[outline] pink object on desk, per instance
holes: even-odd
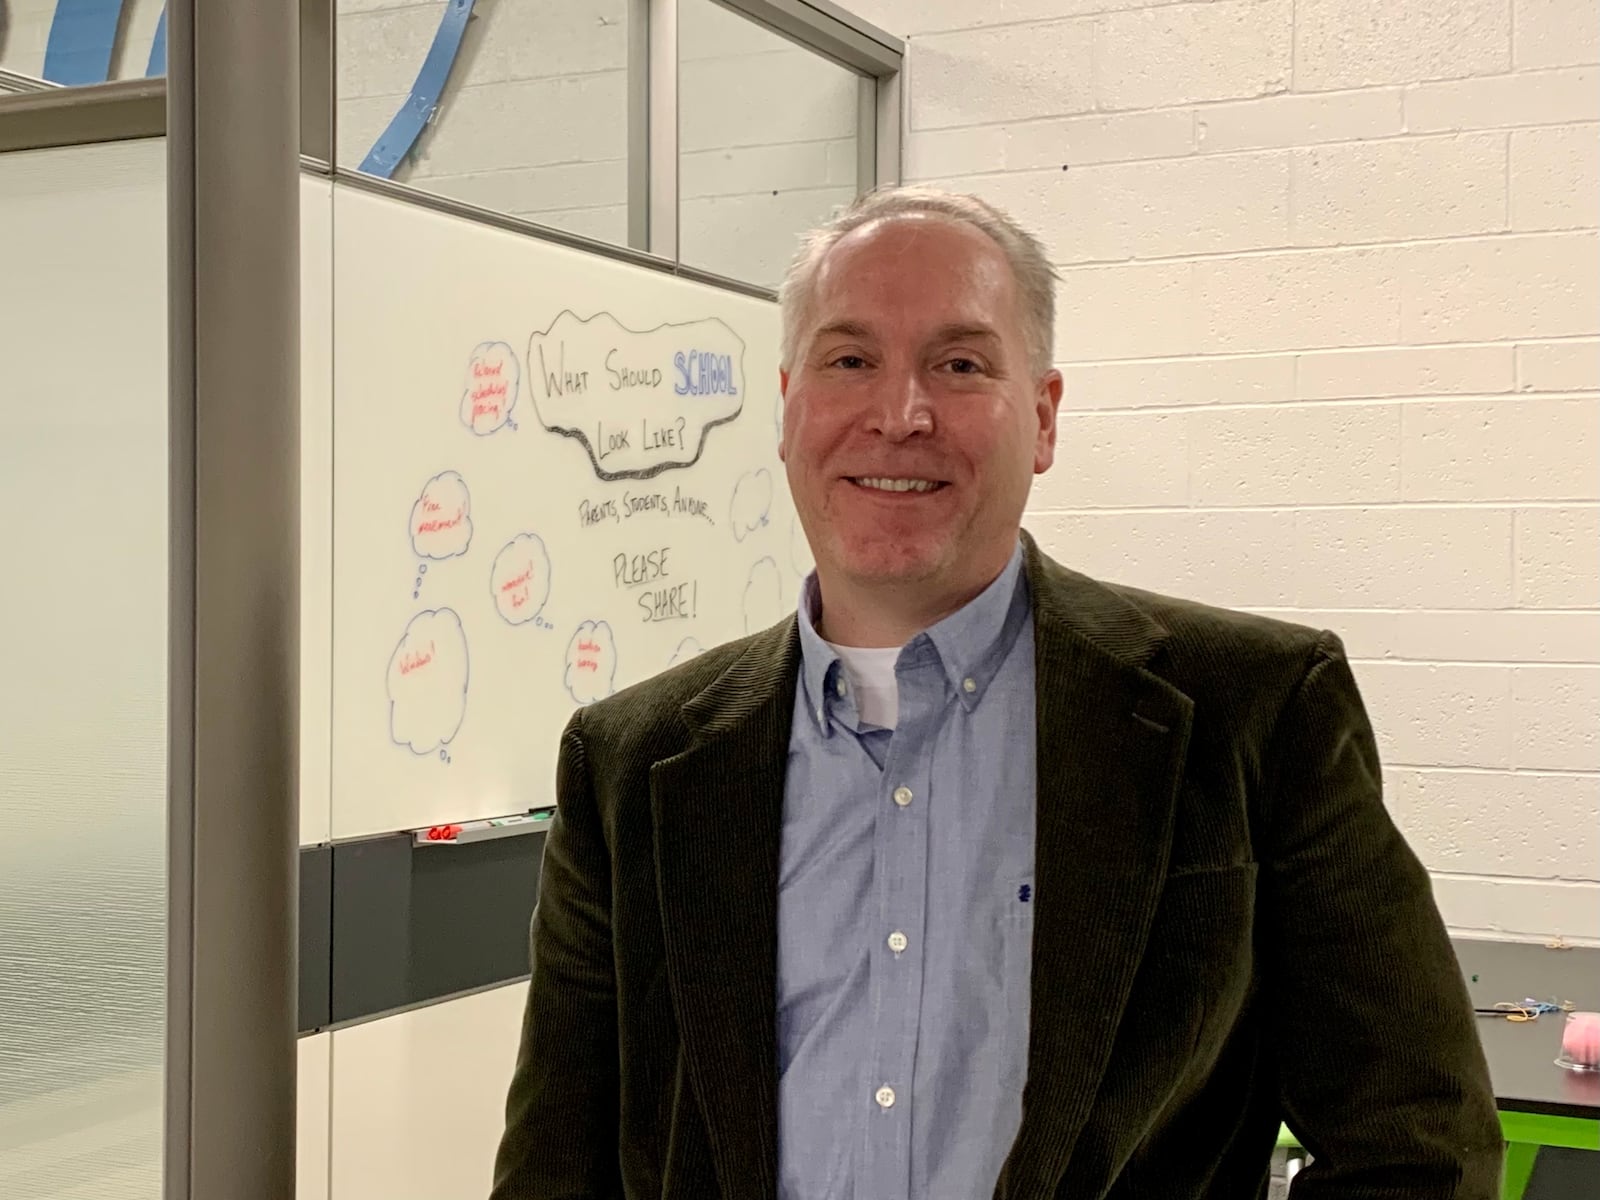
[[[1557,1061],[1559,1065],[1575,1070],[1600,1070],[1600,1012],[1575,1012],[1568,1015],[1563,1034],[1561,1057]]]

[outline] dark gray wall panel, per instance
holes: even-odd
[[[332,967],[331,1021],[336,1024],[407,1005],[412,841],[408,835],[398,834],[333,846]]]
[[[413,856],[409,992],[413,1002],[508,980],[528,973],[528,924],[537,897],[544,833],[458,846],[418,847]]]
[[[410,835],[398,834],[337,844],[331,848],[331,981],[328,1023],[336,1024],[360,1020],[486,986],[512,981],[528,973],[527,931],[537,894],[545,833],[540,832],[458,845],[414,845]]]
[[[299,961],[298,1028],[302,1034],[320,1028],[330,1023],[331,967],[332,850],[328,845],[301,848],[299,860],[300,919],[298,929]]]

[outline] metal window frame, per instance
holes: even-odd
[[[335,163],[337,129],[336,56],[336,7],[332,0],[300,0],[300,152],[302,157],[330,167]]]
[[[57,90],[61,85],[32,76],[6,69],[0,67],[0,91],[8,93],[29,93],[41,91]]]
[[[580,239],[585,249],[605,254],[617,249],[641,252],[678,264],[681,272],[763,295],[769,290],[746,281],[733,281],[683,265],[679,259],[678,0],[627,0],[628,234],[626,248]],[[826,0],[710,0],[715,3],[858,74],[856,189],[860,192],[901,181],[903,42]],[[0,151],[160,136],[166,128],[167,78],[133,79],[86,87],[64,87],[11,72],[0,72]],[[299,151],[306,167],[347,180],[357,177],[337,164],[337,7],[329,0],[293,0],[299,12]],[[508,217],[527,232],[562,240],[562,233]],[[412,186],[404,194],[420,202],[428,193]]]
[[[625,248],[576,237],[520,219],[441,199],[419,188],[386,181],[412,201],[638,263],[637,251],[676,265],[675,272],[751,294],[770,295],[770,289],[747,281],[733,280],[683,264],[679,254],[679,211],[678,0],[627,0],[627,188],[628,234]],[[905,56],[904,42],[827,0],[711,0],[761,26],[859,74],[857,137],[857,192],[900,182],[902,175],[901,75]],[[299,0],[302,13],[302,153],[308,164],[348,183],[367,179],[336,162],[337,98],[335,6],[328,0]]]
[[[678,0],[648,0],[645,37],[648,47],[648,117],[644,148],[649,182],[645,222],[648,232],[647,250],[654,255],[674,261],[679,261],[679,211]],[[630,137],[630,159],[640,150]]]
[[[649,250],[651,234],[651,141],[650,126],[652,110],[651,79],[651,0],[628,0],[628,57],[627,61],[628,129],[627,169],[628,173],[628,246],[636,250]]]
[[[345,168],[328,168],[309,159],[302,159],[306,168],[328,176],[341,185],[389,197],[416,207],[462,218],[477,223],[689,280],[708,284],[723,290],[763,299],[776,299],[775,291],[770,287],[724,276],[646,251],[602,241],[493,210],[482,208],[457,199]]]
[[[717,4],[738,12],[866,75],[881,77],[898,73],[904,59],[904,45],[902,41],[828,0],[713,0]]]
[[[629,246],[679,262],[680,258],[678,63],[679,0],[630,0]],[[901,83],[905,52],[904,42],[826,0],[710,0],[718,5],[859,75],[856,137],[858,194],[902,180]]]
[[[905,51],[904,42],[826,0],[709,0],[714,3],[858,75],[856,188],[858,195],[901,181],[901,78]],[[630,173],[642,155],[647,161],[649,211],[642,221],[649,234],[642,246],[652,253],[681,261],[679,237],[678,0],[634,0],[632,12],[646,11],[649,72],[648,128],[630,128]]]
[[[905,42],[827,0],[711,0],[859,74],[862,78],[858,108],[858,191],[865,192],[875,187],[900,183],[902,174],[901,139],[901,80],[905,56]]]
[[[7,72],[5,83],[15,91],[0,91],[0,152],[42,149],[162,136],[166,127],[166,82],[161,79],[133,79],[81,87],[67,88]]]
[[[0,152],[59,147],[163,136],[167,131],[168,81],[166,76],[133,78],[92,85],[71,87],[0,68]],[[307,164],[325,171],[333,164],[336,131],[334,7],[331,0],[299,0],[300,70],[300,151]]]

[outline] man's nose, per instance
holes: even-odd
[[[880,378],[880,387],[875,392],[868,423],[871,430],[894,442],[903,441],[916,434],[927,434],[933,432],[933,416],[930,397],[918,370],[908,368],[886,371]]]

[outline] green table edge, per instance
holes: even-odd
[[[1600,1151],[1600,1118],[1584,1118],[1502,1110],[1499,1115],[1505,1141],[1512,1143]]]
[[[1499,1115],[1505,1141],[1509,1143],[1600,1151],[1600,1119],[1583,1118],[1502,1110]],[[1302,1148],[1286,1125],[1281,1125],[1276,1144],[1280,1148]]]

